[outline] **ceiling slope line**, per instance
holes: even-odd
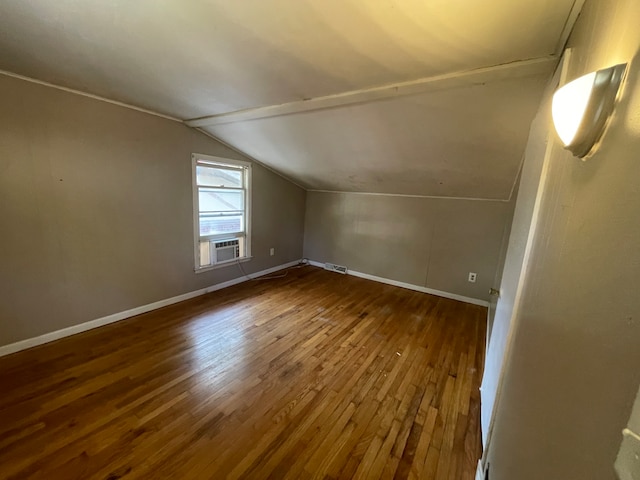
[[[192,127],[206,127],[312,111],[365,103],[396,97],[412,95],[453,88],[486,83],[490,81],[527,77],[546,73],[550,74],[552,68],[557,62],[557,57],[550,55],[470,70],[422,78],[415,80],[356,90],[304,100],[300,100],[281,104],[245,109],[186,120],[185,124]]]
[[[285,180],[291,183],[305,191],[308,191],[308,188],[299,183],[290,177],[273,168],[249,155],[238,148],[222,140],[216,136],[207,131],[197,127],[190,127],[199,132],[214,140],[231,150],[245,157],[255,163]]]
[[[574,0],[573,4],[565,21],[564,26],[557,43],[555,51],[555,56],[559,59],[566,47],[569,37],[580,14],[586,0]]]
[[[29,77],[0,69],[0,75],[18,79],[51,88],[103,102],[155,116],[185,125],[185,121],[181,119],[167,115],[151,110],[93,94]],[[208,132],[199,128],[195,128],[195,130],[209,137],[228,148],[245,157],[291,183],[306,191],[306,187],[300,184],[289,177],[261,162],[235,147],[225,142]]]
[[[0,75],[18,79],[73,94],[93,99],[99,101],[111,104],[169,120],[180,123],[184,123],[183,120],[172,116],[148,109],[123,102],[111,99],[79,90],[55,84],[26,76],[3,70],[0,70]]]
[[[376,196],[401,197],[414,198],[423,198],[447,200],[481,201],[486,202],[495,202],[508,203],[510,199],[489,198],[469,197],[442,196],[432,195],[407,194],[389,193],[366,192],[350,191],[342,191],[318,189],[307,189],[308,192],[326,193],[335,194],[348,194],[353,195]]]

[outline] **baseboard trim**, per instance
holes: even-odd
[[[389,279],[348,269],[346,274],[378,282],[395,286],[438,296],[445,298],[456,300],[480,306],[489,307],[489,302],[484,300],[474,298],[437,290],[425,287],[407,283]],[[309,264],[319,267],[324,267],[324,263],[316,261],[309,260]]]
[[[3,346],[0,346],[0,357],[57,340],[69,336],[77,334],[154,310],[199,296],[219,290],[241,283],[248,281],[247,277],[239,277],[228,281],[220,283],[201,289],[176,296],[103,317],[31,338]],[[297,260],[257,272],[251,274],[253,278],[265,275],[297,265],[301,262]]]

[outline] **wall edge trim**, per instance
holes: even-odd
[[[248,281],[247,277],[241,276],[236,278],[207,287],[168,298],[85,322],[41,335],[5,345],[0,346],[0,357],[8,355],[37,346],[123,320],[135,316],[206,294]],[[301,260],[296,260],[250,274],[254,278],[298,265]]]
[[[346,274],[386,284],[420,292],[434,295],[471,304],[487,307],[489,306],[489,302],[484,300],[464,296],[448,292],[446,292],[408,283],[377,276],[348,269]],[[324,263],[312,260],[308,260],[309,264],[319,267],[324,267]]]
[[[31,77],[0,69],[0,75],[17,79],[47,87],[99,101],[144,113],[162,118],[172,121],[184,124],[183,120],[173,116],[142,107],[98,95],[53,83]]]

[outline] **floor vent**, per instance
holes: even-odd
[[[337,272],[342,274],[346,274],[347,272],[347,268],[346,266],[342,266],[330,263],[325,263],[325,267],[324,265],[325,270],[327,270]]]

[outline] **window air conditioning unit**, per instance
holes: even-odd
[[[213,251],[214,253],[214,263],[218,263],[230,261],[236,259],[240,257],[240,250],[239,239],[231,239],[229,240],[223,240],[212,242],[214,245]]]

